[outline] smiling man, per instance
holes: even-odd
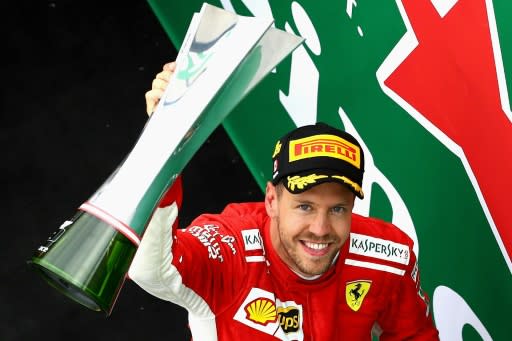
[[[270,234],[273,248],[284,262],[299,275],[308,278],[320,275],[327,271],[334,261],[343,245],[349,236],[351,223],[351,214],[354,204],[355,194],[363,198],[361,187],[364,160],[360,147],[351,135],[322,124],[299,128],[291,132],[277,142],[273,158],[274,163],[273,180],[268,183],[266,190],[266,211],[270,218]]]
[[[273,177],[267,184],[264,202],[230,204],[219,214],[205,214],[198,217],[186,229],[176,229],[177,205],[173,204],[158,208],[145,233],[129,272],[130,278],[151,294],[179,305],[188,310],[191,332],[194,340],[372,340],[372,335],[379,335],[381,340],[438,340],[438,333],[431,318],[427,296],[421,290],[418,266],[411,239],[396,226],[377,219],[360,216],[352,212],[356,198],[363,199],[362,184],[364,169],[364,155],[359,143],[352,135],[322,123],[296,128],[278,140],[273,155]],[[164,68],[153,83],[153,89],[146,94],[149,113],[157,101],[172,71]],[[162,202],[173,202],[167,198]]]
[[[304,193],[292,195],[283,190],[283,184],[277,187],[269,186],[268,191],[268,213],[271,218],[271,226],[270,233],[273,248],[284,262],[299,275],[305,278],[320,275],[327,271],[332,264],[340,249],[349,236],[351,217],[351,210],[353,206],[354,196],[351,192],[339,185],[327,184],[319,185]]]

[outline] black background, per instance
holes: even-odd
[[[110,317],[91,311],[68,299],[42,281],[26,264],[34,252],[61,223],[75,213],[78,206],[91,196],[131,150],[146,121],[144,94],[150,87],[152,79],[164,63],[175,58],[176,52],[146,1],[30,1],[2,2],[2,19],[5,31],[1,66],[3,79],[1,105],[2,181],[6,189],[2,207],[2,231],[0,279],[1,290],[0,301],[0,340],[189,340],[186,311],[172,304],[157,299],[127,280]],[[183,174],[185,193],[180,222],[184,225],[200,212],[218,212],[227,202],[259,200],[262,194],[221,126],[212,135],[186,168]],[[215,175],[217,182],[207,181],[205,174]]]

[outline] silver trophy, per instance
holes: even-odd
[[[29,262],[50,284],[72,299],[93,310],[103,311],[109,316],[126,277],[127,272],[145,228],[159,202],[197,150],[237,104],[273,69],[302,42],[302,38],[272,27],[273,19],[240,16],[208,4],[203,4],[201,11],[193,16],[176,61],[177,66],[169,85],[154,112],[147,122],[135,145],[120,165],[96,192],[80,206],[75,216],[61,225],[38,250]]]

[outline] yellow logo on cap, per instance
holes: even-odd
[[[276,144],[275,149],[273,153],[272,158],[273,158],[277,155],[278,155],[281,150],[282,145],[280,141],[278,140]]]
[[[342,180],[345,183],[349,185],[358,193],[362,196],[364,196],[362,189],[357,183],[344,176],[333,175],[330,177]]]
[[[318,157],[329,157],[341,159],[351,164],[360,169],[361,159],[361,152],[359,147],[335,135],[323,134],[308,137],[290,141],[289,146],[289,161],[291,162],[303,159]]]
[[[311,174],[312,175],[304,176],[289,176],[287,177],[288,181],[288,187],[292,192],[295,191],[295,187],[296,187],[301,190],[308,185],[313,184],[319,179],[325,178],[329,177],[327,175],[323,175]]]
[[[362,304],[364,299],[368,292],[371,286],[372,281],[365,281],[362,280],[358,281],[346,282],[346,301],[348,305],[352,310],[357,312],[360,308]]]

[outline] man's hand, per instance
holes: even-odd
[[[176,68],[176,62],[171,62],[165,64],[162,71],[157,74],[152,82],[152,89],[145,93],[146,105],[146,110],[148,115],[151,115],[163,94],[168,84],[169,80],[171,76],[174,72]]]

